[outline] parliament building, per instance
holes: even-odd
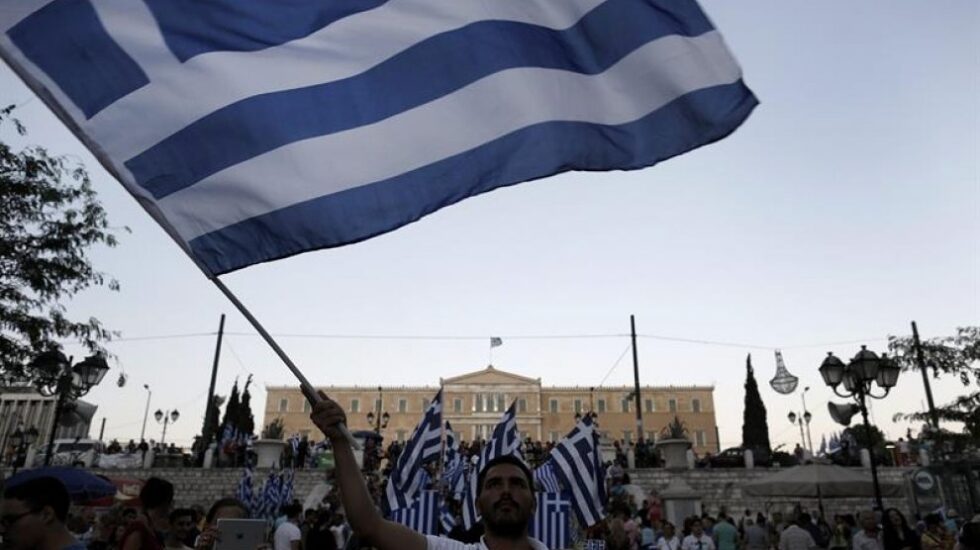
[[[592,411],[598,415],[598,429],[606,440],[635,441],[637,432],[634,386],[573,387],[543,386],[540,378],[530,378],[491,367],[439,381],[439,386],[330,386],[318,388],[346,409],[350,430],[380,430],[386,440],[405,440],[420,420],[422,414],[441,387],[443,391],[443,417],[462,440],[486,439],[507,408],[516,401],[518,428],[523,437],[544,441],[558,441],[574,427],[577,415]],[[642,430],[645,438],[657,440],[660,432],[676,415],[686,426],[697,455],[719,451],[712,386],[642,386],[640,393],[642,408]],[[286,437],[296,433],[318,439],[322,436],[309,419],[310,406],[297,386],[268,386],[264,420],[267,425],[279,417],[283,420]],[[387,418],[387,424],[381,427],[378,418]]]

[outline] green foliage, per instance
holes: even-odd
[[[265,426],[262,432],[262,438],[266,439],[283,440],[284,426],[282,418],[276,418],[273,422]]]
[[[220,424],[222,428],[229,425],[235,428],[237,428],[239,424],[240,408],[241,410],[240,399],[240,395],[238,387],[238,381],[236,377],[224,414],[224,416]]]
[[[688,431],[685,425],[680,421],[679,417],[675,415],[674,420],[667,425],[661,432],[661,439],[687,439]]]
[[[745,393],[742,433],[742,446],[746,448],[771,450],[767,420],[767,411],[759,393],[758,387],[751,362],[751,355],[749,354],[746,360],[746,380],[744,385]]]
[[[254,417],[250,405],[251,396],[249,391],[249,387],[252,381],[252,375],[249,375],[242,394],[238,414],[238,420],[237,425],[239,432],[251,436],[254,432]]]
[[[937,379],[941,376],[952,376],[958,378],[966,389],[966,393],[954,400],[936,407],[940,421],[962,423],[964,427],[964,434],[976,442],[980,442],[980,326],[958,327],[956,335],[925,340],[921,342],[925,365],[932,371],[932,376]],[[919,370],[912,337],[900,337],[890,336],[888,345],[890,354],[906,373]],[[902,415],[905,419],[928,422],[931,420],[927,411],[911,411]]]
[[[33,356],[41,351],[59,348],[58,340],[76,340],[86,346],[92,353],[105,352],[101,344],[114,336],[94,316],[82,321],[69,318],[64,303],[80,292],[94,286],[105,286],[118,291],[118,282],[95,270],[86,253],[95,243],[115,247],[117,242],[84,167],[63,157],[51,156],[44,147],[32,146],[15,152],[9,144],[0,141],[0,372],[30,378],[32,374],[25,367]],[[0,129],[12,127],[20,135],[26,135],[26,129],[11,115],[14,107],[0,108]]]

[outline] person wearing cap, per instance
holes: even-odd
[[[6,488],[3,501],[0,505],[0,533],[4,543],[3,547],[15,550],[85,550],[85,544],[78,542],[68,529],[66,523],[70,502],[69,494],[63,483],[54,477],[39,477]]]
[[[336,477],[344,507],[353,530],[364,542],[381,550],[545,550],[547,546],[527,534],[528,523],[535,513],[536,503],[533,488],[533,477],[528,467],[516,456],[502,456],[489,461],[478,474],[476,506],[482,517],[484,534],[479,543],[469,544],[443,537],[422,535],[400,524],[386,520],[380,515],[371,499],[349,443],[339,427],[347,422],[344,409],[321,393],[321,401],[315,404],[310,416],[315,425],[329,438],[334,450]]]

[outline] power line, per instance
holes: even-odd
[[[631,344],[626,346],[626,347],[620,355],[616,360],[603,378],[598,385],[600,388],[616,368],[626,354],[632,348]]]

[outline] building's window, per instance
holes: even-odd
[[[360,412],[360,400],[355,398],[351,400],[351,402],[350,409],[352,413],[356,413]]]
[[[575,399],[574,402],[574,413],[578,413],[582,412],[582,400],[580,399]]]
[[[606,411],[606,403],[605,399],[599,399],[597,402],[597,412],[600,413],[605,413]]]
[[[668,403],[668,407],[670,412],[677,412],[677,403],[676,399],[669,399]]]
[[[609,438],[609,432],[607,431],[600,431],[600,438],[606,440],[610,439]]]
[[[502,394],[496,394],[496,412],[502,412],[506,410],[505,401],[505,396]]]
[[[558,399],[550,399],[549,404],[549,408],[550,412],[555,413],[559,411],[558,403]]]
[[[701,411],[701,404],[700,399],[692,399],[692,411],[695,413],[700,413]]]
[[[453,400],[453,411],[459,414],[462,410],[462,399],[457,398]]]
[[[398,411],[399,413],[403,413],[407,412],[407,399],[402,398],[398,400]]]
[[[646,436],[647,441],[651,443],[655,443],[656,441],[656,432],[648,432],[647,431]]]
[[[405,442],[406,431],[404,430],[397,430],[396,433],[397,441],[401,442]]]
[[[621,404],[622,406],[622,412],[628,412],[632,409],[630,409],[631,399],[627,397],[623,399]]]
[[[473,397],[473,412],[483,412],[483,395],[479,394],[475,394]]]
[[[308,414],[311,410],[311,406],[309,401],[304,399],[303,402],[303,412]]]
[[[552,442],[557,442],[559,439],[559,433],[555,431],[551,431],[550,433],[549,431],[549,440]]]
[[[422,401],[422,409],[420,410],[424,411],[428,410],[429,406],[430,406],[431,402],[428,398],[423,398]]]
[[[696,446],[703,447],[706,445],[705,438],[705,433],[701,430],[696,430],[695,433]]]
[[[522,398],[518,400],[518,412],[522,413],[526,413],[527,411],[527,404],[526,399]]]
[[[623,433],[623,438],[624,442],[629,443],[631,442],[632,432],[633,434],[632,430],[624,430]]]
[[[645,412],[646,412],[650,413],[655,411],[655,404],[653,399],[646,399],[645,402]]]
[[[281,398],[279,404],[279,412],[287,412],[288,410],[288,398]]]

